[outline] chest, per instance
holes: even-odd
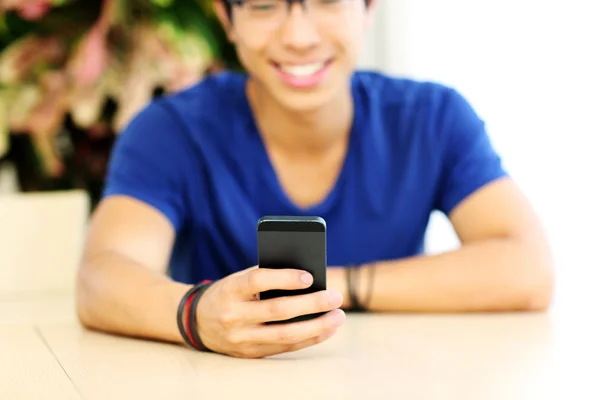
[[[271,169],[258,161],[238,170],[246,172],[238,177],[237,169],[225,170],[210,168],[201,190],[191,198],[199,207],[194,215],[194,230],[198,235],[197,243],[198,265],[217,263],[220,270],[234,272],[239,268],[255,265],[257,258],[256,224],[259,218],[266,215],[319,215],[327,221],[327,241],[328,263],[336,265],[380,259],[397,258],[417,254],[421,247],[435,193],[435,187],[428,184],[432,180],[412,177],[410,169],[394,165],[391,159],[384,157],[375,158],[353,157],[343,166],[345,157],[339,156],[329,161],[288,163],[277,168],[275,160]],[[280,189],[273,186],[270,178],[276,169],[279,177],[290,199],[282,197]],[[305,210],[298,209],[289,199],[301,204],[320,203]],[[322,202],[329,190],[335,190],[335,195]],[[340,168],[344,169],[339,183],[335,183]]]
[[[392,140],[382,140],[381,135],[356,136],[362,140],[342,144],[322,154],[292,157],[253,140],[228,142],[226,146],[209,146],[203,142],[200,174],[189,178],[189,191],[186,196],[193,207],[190,226],[193,233],[195,264],[207,268],[211,264],[221,275],[257,264],[256,222],[264,215],[319,215],[327,221],[327,251],[329,265],[339,265],[376,260],[399,258],[417,254],[420,250],[436,191],[438,168],[427,150],[422,146],[405,146]]]
[[[323,152],[318,152],[295,155],[291,155],[266,146],[273,176],[280,189],[290,202],[303,209],[322,203],[333,190],[341,174],[346,159],[348,146],[346,142],[342,142]]]

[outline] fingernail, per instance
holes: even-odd
[[[303,283],[307,284],[311,284],[313,280],[312,275],[308,273],[304,273],[301,275],[301,279]]]
[[[332,317],[336,322],[341,323],[345,320],[345,313],[341,310],[339,309],[332,312]]]
[[[329,297],[331,305],[335,307],[339,307],[342,303],[343,300],[341,295],[339,292],[335,291],[331,291],[330,293],[329,291]]]

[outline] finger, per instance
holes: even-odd
[[[240,305],[248,322],[261,323],[273,321],[282,321],[293,318],[298,316],[322,312],[328,312],[340,308],[343,302],[341,294],[334,290],[324,290],[319,292],[293,296],[286,296],[264,300],[244,303]]]
[[[271,325],[258,325],[248,329],[244,333],[244,342],[262,344],[292,345],[321,336],[331,331],[336,329],[344,323],[345,319],[345,313],[338,309],[314,319],[292,323]]]
[[[285,345],[266,344],[255,346],[242,355],[243,357],[252,358],[262,358],[274,355],[298,351],[303,349],[323,342],[331,338],[337,333],[337,329],[333,329],[319,336],[313,337],[297,343]]]
[[[248,300],[254,300],[256,294],[266,291],[278,289],[283,290],[296,290],[310,287],[313,281],[312,275],[305,271],[294,269],[280,269],[252,268],[245,273],[237,276],[231,281],[232,285],[231,290],[242,298]]]
[[[337,328],[336,328],[317,337],[306,340],[302,342],[298,343],[292,345],[284,346],[284,352],[291,352],[300,350],[307,347],[321,343],[325,341],[334,336],[337,332]]]

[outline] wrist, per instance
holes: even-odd
[[[180,302],[177,314],[177,321],[180,334],[185,343],[190,347],[200,351],[204,351],[208,350],[202,341],[199,334],[198,319],[198,304],[202,296],[212,283],[209,281],[205,281],[190,288],[181,299]]]
[[[342,267],[329,267],[327,271],[327,289],[337,290],[342,296],[343,301],[340,308],[347,310],[351,305],[348,289],[346,282],[346,268]]]
[[[345,273],[345,284],[348,302],[347,306],[350,311],[364,312],[370,309],[374,286],[375,273],[376,263],[369,263],[371,264],[353,265],[347,265]]]

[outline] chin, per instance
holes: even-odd
[[[300,90],[279,84],[274,86],[272,91],[270,91],[276,101],[283,107],[291,112],[302,113],[311,113],[316,112],[333,103],[343,90],[343,82],[323,82],[323,85],[307,90]]]
[[[331,93],[325,93],[321,91],[313,93],[281,93],[277,101],[285,108],[290,111],[300,113],[308,113],[317,112],[333,100]]]

